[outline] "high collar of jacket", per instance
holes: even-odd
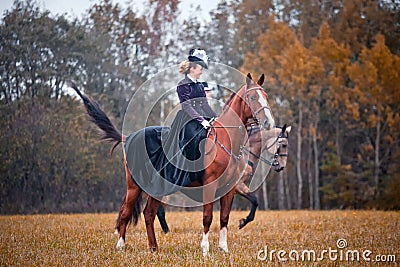
[[[188,74],[186,76],[189,81],[195,83],[199,82]]]

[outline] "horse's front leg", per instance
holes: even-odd
[[[235,191],[235,187],[234,187],[225,195],[220,199],[220,206],[221,204],[220,213],[220,233],[219,248],[225,252],[228,252],[227,237],[227,228],[229,219],[229,215],[231,210],[231,206],[233,199]]]
[[[252,206],[251,205],[251,210],[248,216],[239,220],[239,229],[241,229],[250,222],[254,220],[256,210],[258,206],[258,203],[256,195],[252,192],[250,192],[250,190],[247,186],[247,185],[242,182],[239,182],[236,188],[236,192],[251,202]]]
[[[245,226],[250,222],[254,220],[255,216],[255,213],[258,206],[258,201],[256,195],[252,192],[248,192],[250,193],[244,194],[238,193],[241,195],[245,198],[251,202],[251,209],[248,215],[245,219],[243,217],[240,221],[239,219],[239,229],[241,229]]]
[[[156,215],[158,206],[160,205],[160,201],[150,196],[149,196],[146,207],[145,206],[144,213],[145,221],[149,247],[152,252],[153,252],[157,251],[158,247],[155,235],[154,226],[154,222]]]
[[[201,246],[204,258],[208,255],[209,249],[209,239],[208,241],[210,227],[212,222],[213,214],[213,204],[215,196],[216,188],[216,183],[212,184],[209,184],[209,183],[204,186],[203,191],[203,203],[205,203],[203,206],[203,232]],[[214,181],[211,178],[210,181]]]
[[[212,222],[213,212],[213,204],[212,202],[203,206],[203,232],[201,244],[202,252],[204,257],[206,257],[208,255],[209,249],[209,239],[208,241],[209,234],[209,230]]]

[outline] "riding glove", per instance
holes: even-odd
[[[206,129],[210,127],[211,126],[209,122],[210,121],[205,120],[204,119],[201,123],[204,128]]]

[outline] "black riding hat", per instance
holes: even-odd
[[[190,62],[194,62],[202,66],[207,69],[208,69],[208,57],[205,50],[201,49],[191,49],[189,53],[188,59]]]

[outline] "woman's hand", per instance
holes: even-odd
[[[210,127],[211,126],[209,122],[210,121],[205,120],[204,119],[201,123],[204,128],[206,129]]]

